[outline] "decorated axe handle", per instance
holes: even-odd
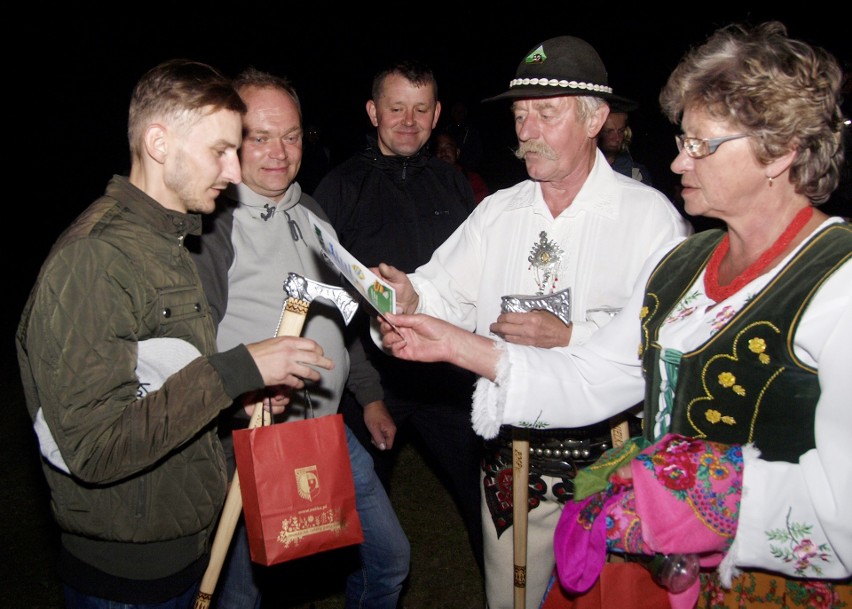
[[[208,609],[210,605],[239,517],[242,511],[242,500],[239,479],[239,472],[235,470],[212,544],[210,561],[201,581],[200,588],[195,600],[194,609]],[[275,336],[299,336],[304,325],[310,302],[290,296],[285,302]],[[248,428],[256,428],[263,423],[263,400],[255,404],[249,423]]]

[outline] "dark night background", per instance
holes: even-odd
[[[69,222],[102,192],[111,175],[128,171],[126,116],[131,89],[141,74],[162,60],[180,56],[207,62],[232,76],[248,65],[290,77],[301,96],[306,123],[318,124],[336,163],[358,149],[370,127],[364,107],[375,71],[391,59],[409,57],[425,60],[435,71],[446,116],[453,100],[464,99],[483,138],[487,155],[479,170],[494,190],[524,179],[523,165],[510,154],[515,141],[507,102],[479,103],[482,99],[504,91],[526,52],[548,38],[568,33],[585,39],[596,48],[606,64],[615,93],[638,100],[640,107],[631,117],[634,157],[649,166],[657,186],[671,197],[675,181],[668,167],[676,152],[673,137],[678,130],[661,116],[656,97],[670,72],[688,47],[702,43],[715,28],[733,21],[755,23],[776,17],[785,23],[791,36],[825,47],[846,64],[852,59],[851,10],[847,2],[796,3],[797,9],[757,8],[746,2],[723,8],[717,3],[675,3],[673,9],[655,9],[650,1],[619,9],[615,3],[515,2],[502,4],[434,3],[363,3],[333,7],[327,2],[220,5],[196,2],[188,11],[179,2],[114,5],[108,13],[89,11],[82,5],[18,7],[18,17],[5,17],[5,107],[14,137],[8,153],[7,222],[6,275],[12,286],[10,306],[5,307],[2,354],[7,383],[20,383],[12,340],[23,303],[49,247]],[[31,432],[21,402],[15,401],[12,421],[3,431],[18,438]],[[26,463],[35,473],[36,451],[2,458],[4,475]],[[47,497],[25,497],[47,514]],[[5,565],[2,572],[14,579],[16,568]],[[342,11],[359,13],[358,18],[344,17]],[[22,524],[6,517],[10,527]]]
[[[337,163],[361,146],[364,133],[371,128],[364,109],[374,72],[391,58],[412,57],[424,60],[435,70],[446,117],[453,100],[465,100],[485,142],[486,156],[480,170],[492,188],[506,187],[525,177],[522,164],[510,155],[515,141],[507,102],[479,103],[483,98],[505,91],[519,61],[531,47],[552,36],[571,34],[588,40],[603,57],[614,92],[637,100],[641,106],[631,117],[634,156],[649,167],[658,187],[672,197],[674,180],[668,166],[674,155],[673,127],[659,112],[656,95],[687,47],[700,43],[718,26],[735,21],[758,22],[777,17],[786,24],[791,35],[831,50],[841,61],[850,61],[850,7],[816,11],[816,5],[794,9],[719,8],[718,3],[681,5],[676,10],[620,8],[608,3],[580,9],[575,3],[517,3],[471,7],[466,3],[364,4],[359,17],[345,18],[323,2],[296,7],[283,3],[260,6],[242,3],[233,10],[212,9],[212,5],[197,3],[192,11],[180,10],[180,3],[148,6],[131,16],[86,15],[79,7],[65,16],[46,10],[43,18],[8,25],[25,44],[7,51],[10,56],[31,52],[38,60],[21,60],[22,81],[7,78],[7,105],[22,148],[11,147],[17,161],[15,181],[22,189],[12,216],[20,219],[26,238],[25,255],[13,263],[18,285],[28,290],[48,248],[65,226],[102,191],[111,174],[127,172],[126,112],[132,86],[142,73],[160,61],[179,56],[209,62],[231,76],[249,65],[290,77],[301,97],[306,122],[319,125]],[[14,301],[13,318],[23,303],[23,295]],[[18,124],[17,109],[23,110],[24,120]]]
[[[206,61],[232,76],[248,65],[290,77],[301,97],[305,122],[319,125],[335,164],[362,146],[365,131],[374,131],[364,111],[374,73],[390,60],[407,57],[425,60],[435,71],[446,118],[454,100],[465,100],[484,141],[485,157],[479,170],[493,190],[514,184],[526,176],[522,163],[510,154],[516,142],[507,101],[481,103],[482,99],[506,90],[518,64],[530,49],[550,37],[567,34],[583,37],[597,49],[607,67],[614,92],[639,101],[639,109],[631,115],[634,157],[648,166],[658,188],[672,198],[675,180],[668,167],[676,152],[673,136],[677,131],[660,113],[656,96],[685,50],[704,41],[717,27],[733,22],[755,23],[774,18],[786,23],[790,35],[830,50],[842,63],[852,61],[851,10],[848,1],[829,11],[822,2],[793,9],[763,9],[744,2],[725,9],[719,4],[679,4],[674,10],[610,4],[583,5],[565,2],[511,3],[503,6],[440,2],[420,4],[374,3],[348,9],[361,15],[347,19],[327,4],[245,3],[218,9],[200,2],[185,10],[180,2],[146,4],[125,17],[88,10],[83,5],[23,8],[17,21],[7,17],[5,100],[13,135],[11,170],[8,238],[19,244],[3,263],[13,289],[4,320],[3,357],[8,371],[17,374],[12,338],[23,303],[50,245],[75,216],[100,195],[112,174],[128,172],[129,159],[125,125],[129,97],[136,80],[150,67],[174,56]]]

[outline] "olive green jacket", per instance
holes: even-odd
[[[244,345],[217,356],[215,330],[194,264],[182,244],[186,235],[200,231],[200,216],[169,211],[118,175],[111,180],[104,195],[87,208],[58,239],[45,261],[24,309],[16,335],[19,362],[29,414],[35,419],[40,410],[68,472],[43,458],[43,470],[50,488],[53,512],[62,532],[63,547],[76,558],[110,575],[145,580],[171,576],[199,559],[208,550],[211,532],[224,501],[227,484],[224,456],[215,428],[216,416],[243,392],[263,387],[260,375]],[[168,378],[159,390],[149,392],[136,375],[138,342],[161,337],[182,338],[202,354]]]

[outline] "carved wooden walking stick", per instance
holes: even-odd
[[[322,297],[336,305],[340,311],[346,324],[350,322],[356,311],[358,304],[345,289],[307,279],[295,273],[290,273],[284,284],[284,290],[287,295],[275,336],[300,336],[310,304],[315,298]],[[208,609],[239,518],[242,511],[242,499],[239,481],[239,471],[233,476],[211,548],[211,557],[201,581],[200,588],[195,600],[194,609]],[[253,428],[257,427],[263,422],[263,401],[256,402],[248,427]]]
[[[525,609],[526,601],[526,583],[528,532],[529,462],[529,428],[513,427],[512,432],[513,489],[513,523],[514,609]],[[525,296],[521,295],[502,296],[501,307],[502,312],[527,312],[537,310],[547,311],[557,316],[565,323],[570,323],[570,288],[566,288],[561,291],[546,295]]]

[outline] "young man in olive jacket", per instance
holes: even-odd
[[[275,412],[286,404],[285,392],[321,378],[315,367],[333,368],[316,342],[299,336],[270,339],[217,353],[215,328],[194,264],[183,245],[186,235],[200,231],[200,213],[211,213],[216,197],[228,184],[240,182],[239,149],[245,105],[228,80],[207,64],[175,59],[153,68],[136,83],[129,110],[130,176],[113,176],[104,195],[88,207],[59,238],[43,265],[18,326],[16,344],[28,410],[34,422],[55,517],[61,531],[59,566],[67,608],[143,605],[147,607],[191,608],[207,563],[211,537],[226,494],[227,480],[224,455],[216,430],[216,418],[238,395],[266,387],[275,388],[266,404]]]

